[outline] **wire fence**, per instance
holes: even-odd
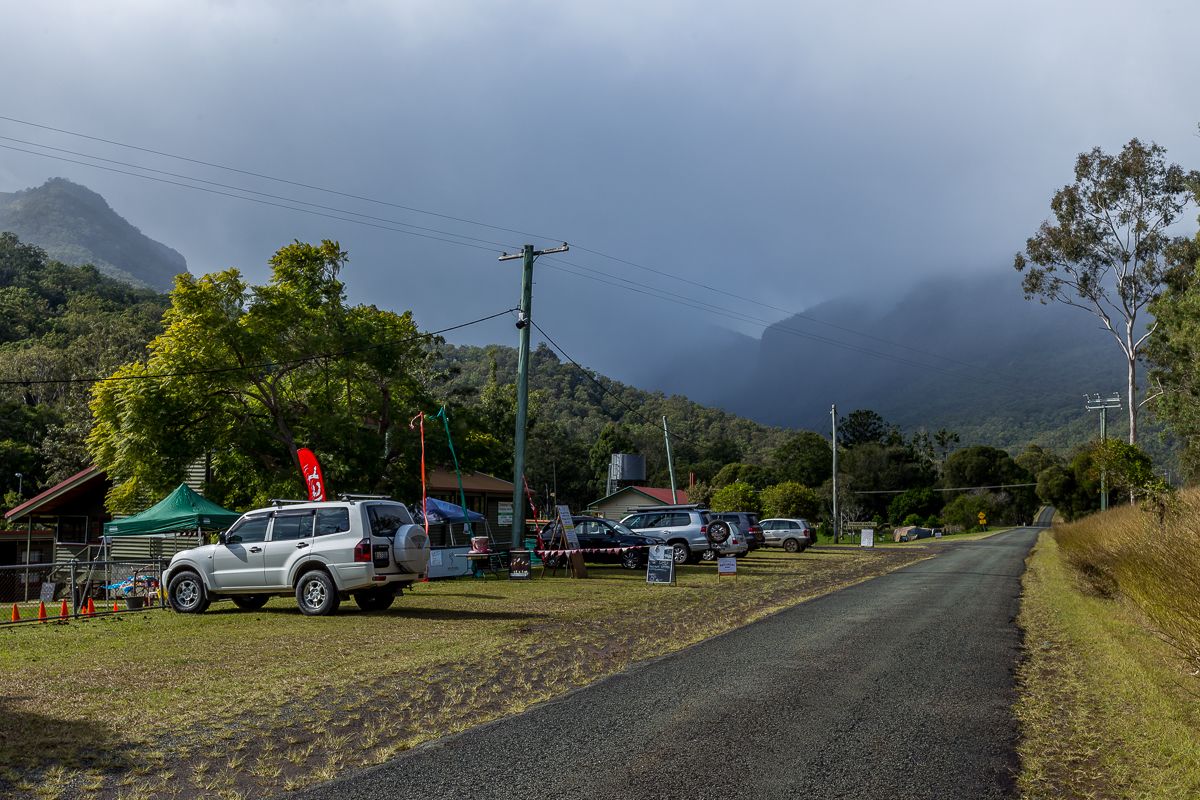
[[[168,559],[133,561],[95,560],[0,566],[0,602],[4,611],[0,616],[0,625],[60,621],[166,608],[166,601],[161,579]]]

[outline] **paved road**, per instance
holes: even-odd
[[[1028,527],[979,541],[941,544],[935,558],[799,606],[662,659],[645,664],[517,716],[418,748],[391,762],[290,797],[319,798],[616,798],[816,798],[978,800],[1013,797],[1015,726],[1009,710],[1014,698],[1013,673],[1020,642],[1015,624],[1024,559],[1038,532]]]

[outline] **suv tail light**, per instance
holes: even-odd
[[[762,530],[761,526],[757,525],[752,525],[749,529],[750,534],[757,538],[762,535]]]
[[[702,535],[708,536],[707,535],[707,528],[708,528],[707,524],[702,524],[700,530]]]
[[[372,552],[371,543],[368,538],[364,538],[355,545],[353,558],[354,562],[372,562]]]

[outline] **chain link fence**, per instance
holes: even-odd
[[[107,615],[133,610],[148,610],[166,608],[166,602],[161,580],[168,559],[135,561],[66,561],[49,563],[0,566],[0,624],[16,624],[40,621],[43,606],[47,620]]]

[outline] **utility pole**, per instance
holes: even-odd
[[[1104,399],[1098,393],[1090,396],[1085,394],[1086,410],[1100,410],[1100,438],[1102,445],[1106,438],[1107,410],[1111,408],[1116,409],[1121,409],[1121,396],[1115,393]],[[1100,509],[1102,512],[1108,510],[1108,496],[1106,474],[1106,470],[1101,470]]]
[[[663,423],[663,427],[671,486],[672,496],[672,504],[678,504],[675,473],[674,469],[669,436],[667,417],[664,415],[662,419]]]
[[[517,380],[517,411],[515,427],[514,454],[512,549],[523,549],[524,543],[525,515],[523,497],[528,389],[528,363],[529,359],[533,268],[535,260],[539,255],[569,251],[569,247],[565,241],[561,247],[536,251],[531,244],[524,245],[521,255],[504,253],[497,260],[506,261],[521,258],[523,262],[521,296],[516,325],[519,331],[518,373]]]
[[[837,420],[836,404],[832,404],[831,409],[832,431],[832,495],[833,527],[835,543],[840,543],[840,522],[838,505],[837,482],[838,469]]]

